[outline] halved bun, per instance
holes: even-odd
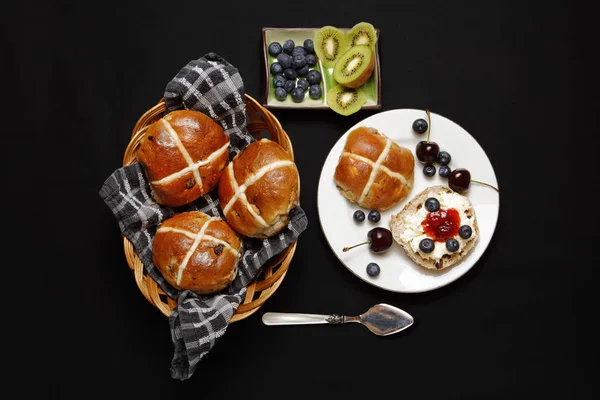
[[[469,199],[465,196],[458,194],[448,187],[438,185],[427,188],[412,198],[399,213],[392,215],[390,222],[390,229],[396,242],[400,244],[410,258],[421,267],[438,270],[448,268],[462,260],[473,248],[478,241],[479,231],[475,211]],[[436,249],[430,253],[424,253],[418,249],[418,242],[427,236],[423,231],[420,223],[427,214],[424,204],[429,197],[436,197],[440,202],[442,211],[448,204],[459,205],[460,225],[470,225],[473,233],[469,239],[463,239],[457,234],[454,238],[458,240],[460,245],[459,250],[455,252],[451,252],[446,249],[445,242],[435,242]],[[456,209],[458,207],[447,207]]]

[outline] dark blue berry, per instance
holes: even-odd
[[[439,201],[435,198],[431,197],[432,198],[428,198],[425,202],[425,208],[428,210],[426,211],[433,212],[437,211],[440,209],[440,205]]]
[[[296,55],[297,54],[301,54],[304,56],[308,55],[307,54],[307,51],[301,46],[295,46],[293,50],[292,51],[292,56]]]
[[[432,164],[425,164],[425,165],[423,168],[423,172],[425,176],[430,177],[434,176],[436,172],[436,167]]]
[[[312,54],[314,53],[314,43],[312,39],[306,39],[303,43],[303,47],[306,49],[307,53]]]
[[[373,277],[379,275],[380,271],[380,268],[378,264],[374,263],[369,263],[367,266],[366,271],[369,276]]]
[[[297,73],[294,69],[290,68],[283,70],[283,75],[289,80],[295,80],[297,77]]]
[[[291,95],[293,101],[297,103],[303,102],[305,94],[303,89],[300,87],[296,87],[296,88],[292,90]]]
[[[280,43],[278,42],[272,42],[268,47],[268,51],[271,56],[275,57],[282,52],[282,47]]]
[[[273,62],[270,67],[270,71],[272,75],[282,74],[283,73],[283,69],[280,63],[278,62]]]
[[[301,68],[305,66],[306,66],[306,59],[304,55],[302,54],[296,54],[292,56],[292,63],[294,68],[297,69]]]
[[[287,80],[284,85],[283,87],[287,93],[290,93],[296,86],[295,81],[293,80]]]
[[[472,233],[472,228],[468,225],[462,225],[459,229],[459,236],[464,239],[468,239],[471,237]]]
[[[307,90],[309,87],[310,86],[308,82],[304,79],[299,79],[297,82],[297,87],[299,87],[303,89],[303,90]]]
[[[291,55],[293,50],[295,46],[295,42],[292,40],[286,40],[283,45],[282,48],[283,52]]]
[[[321,86],[317,84],[312,84],[314,85],[310,85],[309,90],[308,90],[310,98],[315,99],[320,99],[322,95],[322,90]]]
[[[313,54],[309,54],[305,56],[306,60],[306,64],[310,67],[312,67],[316,65],[316,56]]]
[[[441,151],[438,156],[438,162],[442,165],[447,165],[450,163],[451,159],[451,155],[446,151]]]
[[[423,238],[419,244],[419,248],[422,252],[426,253],[430,253],[434,250],[435,244],[433,240],[429,238],[425,238],[424,240]]]
[[[427,131],[428,125],[427,121],[424,119],[418,119],[413,122],[413,123],[412,127],[415,133],[422,134]]]
[[[306,78],[309,84],[319,84],[321,81],[321,73],[317,70],[312,69],[307,73]]]
[[[450,252],[454,252],[458,251],[459,247],[459,243],[456,239],[452,238],[446,241],[446,247]]]
[[[277,57],[278,62],[282,65],[281,66],[284,70],[292,67],[292,57],[289,55],[284,53],[280,53]]]
[[[275,90],[275,98],[281,101],[285,100],[287,96],[287,92],[286,91],[283,87],[277,87]]]
[[[308,74],[309,70],[310,67],[308,65],[304,65],[303,67],[296,69],[298,76],[303,77],[304,77]]]
[[[358,222],[363,222],[365,219],[365,213],[361,210],[356,210],[353,215],[354,220]]]
[[[380,221],[381,216],[378,210],[373,210],[369,212],[368,217],[369,221],[373,222],[377,222]]]
[[[438,173],[439,175],[444,178],[448,177],[451,173],[452,172],[451,168],[447,165],[443,165],[439,167]]]
[[[283,87],[286,81],[286,78],[282,75],[275,75],[273,78],[273,85],[276,87]]]

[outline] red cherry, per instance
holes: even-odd
[[[440,146],[435,142],[421,141],[417,143],[416,150],[416,155],[418,160],[424,163],[433,163],[437,160],[440,150]]]
[[[471,174],[467,169],[459,168],[452,171],[448,178],[448,186],[457,193],[461,193],[466,192],[469,188],[471,182],[481,184],[489,187],[499,192],[497,188],[489,184],[471,179]]]
[[[471,180],[471,176],[470,172],[466,169],[462,168],[457,168],[451,172],[448,178],[448,184],[451,189],[458,193],[466,192],[469,188]]]
[[[343,248],[343,252],[349,251],[352,248],[366,244],[369,244],[369,248],[371,252],[376,253],[381,253],[385,251],[390,248],[393,243],[393,237],[391,231],[385,228],[381,227],[376,227],[372,229],[367,233],[368,241],[357,244],[353,246]]]

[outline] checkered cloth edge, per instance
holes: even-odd
[[[266,262],[289,247],[307,227],[307,216],[299,205],[291,211],[289,224],[280,234],[265,240],[243,238],[244,250],[238,269],[238,275],[229,287],[217,294],[201,296],[190,291],[178,291],[166,282],[152,261],[152,241],[160,223],[166,219],[184,211],[200,211],[212,216],[224,218],[216,190],[187,205],[175,208],[159,205],[152,199],[150,187],[142,167],[137,162],[116,170],[106,180],[98,193],[114,214],[123,235],[131,241],[147,272],[170,297],[178,301],[169,318],[169,324],[175,352],[171,363],[171,377],[180,380],[189,379],[202,359],[225,333],[231,318],[244,298],[247,286],[257,275]],[[219,123],[230,138],[231,148],[230,159],[254,139],[246,130],[247,119],[244,100],[244,85],[238,70],[221,57],[214,53],[209,53],[199,59],[191,61],[166,85],[164,97],[168,112],[179,109],[189,109],[203,112]]]

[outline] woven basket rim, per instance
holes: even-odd
[[[297,245],[297,240],[280,254],[274,257],[262,268],[257,277],[248,285],[245,299],[239,306],[229,322],[235,322],[248,317],[258,310],[271,295],[277,290],[286,275]],[[175,300],[167,296],[153,279],[148,275],[131,242],[123,235],[125,256],[128,264],[134,275],[138,288],[150,303],[159,309],[163,315],[168,317],[176,304]],[[248,128],[254,128],[268,131],[272,138],[284,147],[294,161],[294,154],[291,140],[275,116],[252,97],[245,93],[246,109],[256,110],[261,115],[262,121],[248,121]],[[144,112],[139,118],[135,125],[123,158],[123,166],[129,165],[136,162],[135,153],[137,149],[145,131],[153,121],[163,116],[166,111],[165,98],[161,98],[158,103]],[[249,111],[247,118],[251,118]]]

